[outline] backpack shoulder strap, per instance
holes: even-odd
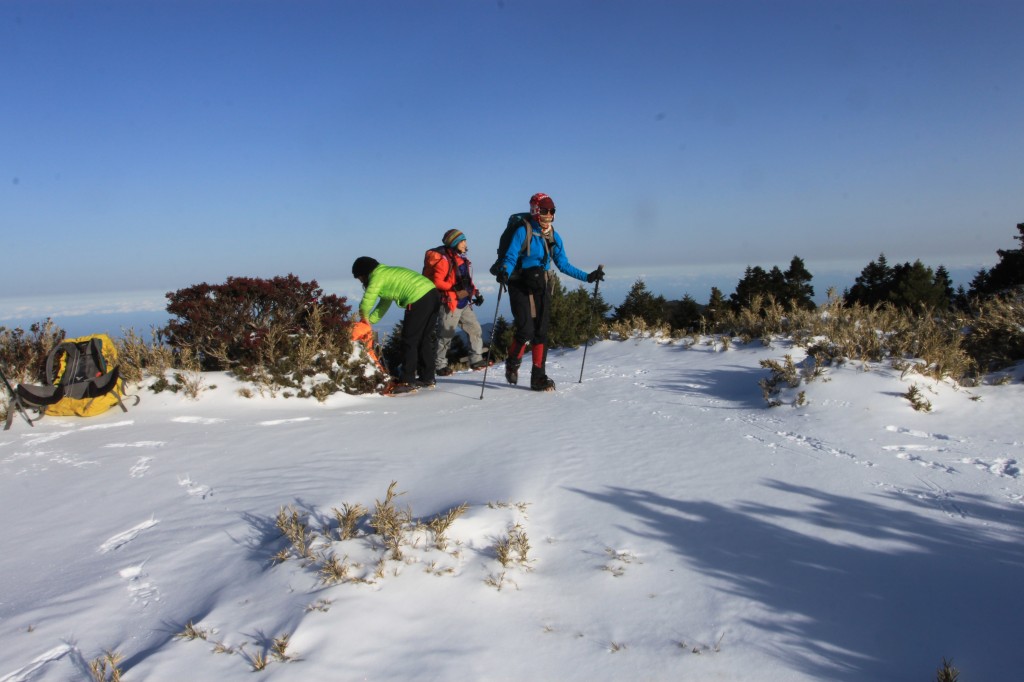
[[[106,358],[103,352],[103,343],[102,339],[96,337],[89,340],[88,345],[88,354],[100,376],[109,372]]]
[[[524,246],[521,250],[521,255],[529,256],[531,251],[531,245],[534,232],[533,226],[529,219],[524,219],[523,223],[525,230]]]
[[[77,365],[79,354],[78,346],[74,343],[68,342],[62,342],[53,348],[47,356],[46,369],[46,383],[53,386],[58,380],[54,366],[57,362],[61,352],[65,353],[64,371],[61,374],[61,379],[67,374],[68,368]]]

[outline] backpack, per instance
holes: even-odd
[[[497,251],[497,259],[490,269],[490,273],[496,277],[502,268],[506,253],[516,230],[521,226],[527,226],[527,234],[520,255],[530,253],[531,236],[532,226],[529,213],[515,213],[510,216],[506,226],[499,240],[499,245]],[[519,269],[518,260],[509,279],[517,277]]]
[[[115,405],[119,405],[123,411],[128,412],[120,396],[126,395],[117,364],[118,359],[116,345],[106,334],[96,334],[64,341],[53,348],[47,358],[46,367],[46,384],[41,386],[20,384],[16,391],[22,401],[42,413],[55,416],[93,416],[103,413]],[[135,405],[140,399],[135,395]]]

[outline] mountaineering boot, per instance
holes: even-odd
[[[521,362],[521,360],[510,355],[506,360],[505,367],[505,373],[506,379],[509,384],[516,385],[518,381],[518,372]]]
[[[543,369],[535,366],[532,371],[531,376],[531,389],[535,391],[555,391],[555,382],[547,377]]]

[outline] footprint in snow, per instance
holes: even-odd
[[[102,553],[106,553],[117,549],[133,540],[143,531],[153,527],[160,522],[154,519],[150,519],[131,528],[126,531],[117,534],[111,537],[102,544],[98,550]]]
[[[87,426],[83,426],[80,430],[82,431],[103,429],[116,428],[133,425],[134,421],[132,420],[126,420],[107,424],[96,424]]]
[[[69,434],[69,432],[56,432],[47,434],[26,437],[25,442],[24,440],[25,445],[33,446],[54,441]]]
[[[948,435],[931,433],[913,429],[890,425],[886,427],[886,431],[906,435],[917,438],[961,442],[967,442],[964,439]]]
[[[972,458],[968,457],[960,460],[963,464],[973,465],[980,470],[987,471],[992,474],[1001,477],[1016,479],[1020,478],[1021,473],[1019,465],[1015,459],[1001,458],[996,458],[990,462],[977,458]]]
[[[199,497],[204,500],[208,495],[212,495],[212,489],[208,486],[199,484],[193,481],[186,474],[185,478],[179,478],[178,482],[180,486],[184,487],[189,495],[195,497]]]
[[[132,467],[129,472],[129,475],[134,478],[138,478],[144,476],[150,467],[150,462],[152,461],[153,457],[141,457]]]
[[[183,416],[172,419],[173,422],[191,424],[195,424],[210,425],[224,422],[226,420],[219,418],[214,418],[194,416]]]
[[[137,441],[139,442],[127,443],[111,443],[104,446],[106,448],[159,448],[166,444],[162,441]]]
[[[312,419],[309,417],[299,417],[297,418],[282,419],[276,420],[271,420],[260,422],[259,421],[259,425],[264,426],[273,426],[282,424],[300,422],[309,421]]]
[[[127,582],[127,589],[132,599],[133,603],[140,603],[144,607],[148,605],[150,601],[161,601],[155,585],[147,580],[148,575],[144,571],[144,564],[137,565],[124,568],[119,571],[119,576]]]

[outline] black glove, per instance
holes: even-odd
[[[496,278],[499,284],[506,285],[508,284],[509,277],[507,272],[504,268],[500,268],[497,274]]]
[[[473,304],[477,306],[481,306],[482,305],[484,301],[484,297],[482,295],[478,294],[473,298]]]
[[[600,267],[587,275],[586,281],[589,283],[592,283],[596,281],[599,282],[603,281],[605,276],[603,271]]]

